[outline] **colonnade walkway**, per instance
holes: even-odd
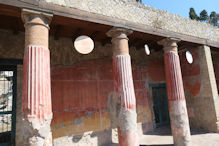
[[[169,126],[165,126],[167,127],[158,128],[156,129],[152,132],[147,133],[147,135],[144,135],[140,137],[139,138],[140,143],[139,141],[140,146],[173,146],[173,138],[171,134],[171,131]],[[219,144],[219,133],[211,133],[203,131],[192,130],[191,133],[191,141],[192,141],[191,145],[194,146],[218,146]]]

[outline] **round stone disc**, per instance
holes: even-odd
[[[186,51],[186,58],[189,64],[190,62],[190,64],[193,63],[193,57],[190,51]]]
[[[82,54],[89,54],[94,48],[94,44],[93,40],[89,37],[84,35],[77,37],[74,42],[74,46],[77,51]]]
[[[150,55],[150,50],[147,44],[145,44],[144,48],[145,46],[145,51],[147,55]]]

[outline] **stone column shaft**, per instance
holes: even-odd
[[[177,44],[178,40],[174,39],[164,39],[157,43],[163,45],[164,53],[165,69],[167,88],[168,100],[169,112],[171,124],[171,128],[175,146],[186,146],[190,145],[190,141],[191,137],[190,134],[190,130],[188,116],[186,104],[182,77],[179,58],[178,53]]]
[[[39,146],[48,145],[52,145],[52,141],[50,125],[52,117],[51,94],[50,66],[50,52],[48,48],[49,24],[53,15],[30,10],[24,9],[22,11],[22,18],[24,22],[25,28],[25,48],[23,70],[23,101],[22,106],[23,110],[24,141],[24,145]]]
[[[136,103],[133,82],[131,64],[131,59],[129,54],[128,41],[127,35],[132,32],[121,28],[112,28],[108,33],[108,35],[112,37],[113,51],[113,67],[114,83],[114,87],[115,95],[114,97],[116,101],[116,113],[117,117],[116,118],[118,130],[119,138],[119,145],[122,146],[138,146],[137,125]]]

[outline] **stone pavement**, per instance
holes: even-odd
[[[141,136],[139,140],[140,142],[140,146],[173,146],[173,139],[171,134],[170,127],[164,127],[162,128],[158,128],[154,131],[149,133],[146,135]],[[191,135],[192,133],[192,146],[219,146],[219,133],[209,133],[201,131],[196,131],[192,130]]]

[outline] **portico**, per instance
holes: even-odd
[[[18,1],[9,7],[5,3],[1,4],[0,19],[4,20],[0,28],[3,36],[0,40],[0,49],[4,50],[7,45],[6,38],[18,44],[12,44],[11,54],[3,54],[2,58],[22,59],[23,64],[18,71],[18,75],[24,74],[18,77],[18,86],[23,88],[19,93],[17,107],[18,113],[22,111],[22,115],[17,116],[16,141],[18,145],[67,145],[76,144],[81,145],[85,144],[102,145],[112,143],[112,139],[117,137],[120,146],[129,146],[139,145],[139,137],[156,128],[156,120],[160,120],[157,114],[162,118],[162,113],[152,108],[155,103],[152,98],[155,93],[151,91],[150,84],[164,84],[166,88],[170,124],[175,146],[189,146],[191,141],[190,128],[203,128],[209,131],[218,131],[218,98],[217,87],[211,55],[211,51],[218,53],[218,41],[210,40],[206,43],[205,38],[199,38],[185,34],[151,27],[110,17],[75,9],[66,9],[50,3],[44,3],[36,8],[28,4],[21,8],[22,2]],[[87,35],[94,40],[95,48],[89,55],[78,54],[73,46],[75,38],[81,35]],[[17,20],[17,28],[18,34],[10,34],[12,22],[7,17]],[[184,55],[188,49],[193,55],[194,63],[188,64]],[[144,50],[145,43],[149,46],[151,54],[147,55]],[[208,118],[207,124],[203,122],[195,123]],[[111,128],[118,134],[114,137]],[[197,100],[205,101],[206,105],[202,104]],[[206,116],[201,117],[200,112]],[[159,93],[159,97],[165,96]],[[11,11],[5,13],[7,9]]]

